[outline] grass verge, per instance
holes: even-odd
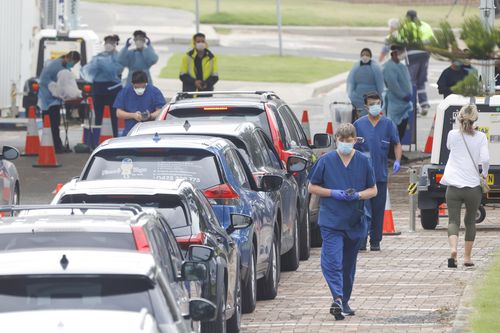
[[[272,55],[255,56],[222,55],[217,57],[219,68],[219,75],[222,80],[251,81],[260,82],[306,83],[309,83],[324,79],[349,70],[353,62],[330,60],[317,58],[290,56],[285,56],[281,57]],[[167,64],[161,71],[160,77],[165,78],[178,78],[180,65],[183,53],[176,53],[169,59]]]
[[[473,306],[475,310],[472,316],[471,324],[473,332],[480,333],[495,333],[499,331],[500,325],[500,318],[499,314],[500,302],[500,252],[497,252],[492,264],[483,280],[478,283],[480,286],[474,297]]]
[[[386,26],[388,18],[403,17],[409,7],[384,4],[354,4],[345,2],[328,0],[287,0],[281,2],[283,24],[299,26]],[[220,12],[215,14],[216,0],[201,0],[201,19],[203,23],[266,25],[276,25],[275,1],[269,0],[219,0]],[[439,6],[435,5],[426,5],[424,6],[410,6],[417,11],[420,18],[433,26],[437,26],[438,22],[444,18],[449,11],[453,8],[448,19],[453,27],[457,27],[462,23],[464,18],[461,14],[470,15],[478,15],[480,10],[475,6],[469,6],[464,10],[463,6],[452,7],[452,5]],[[194,1],[164,0],[85,0],[93,2],[148,5],[182,9],[194,12]]]

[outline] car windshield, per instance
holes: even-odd
[[[74,194],[63,196],[60,201],[62,203],[114,203],[121,204],[128,203],[137,204],[143,207],[156,209],[166,218],[169,225],[174,228],[184,227],[188,225],[188,221],[186,212],[184,206],[177,196],[173,195],[164,195],[160,194],[154,195],[136,195],[132,194],[122,195],[99,195]]]
[[[220,184],[221,180],[215,156],[211,153],[207,151],[199,149],[169,148],[133,148],[129,149],[110,149],[101,151],[94,156],[91,163],[84,176],[84,180],[111,179],[138,179],[167,180],[172,181],[180,179],[188,180],[200,189],[206,189]]]
[[[70,310],[86,309],[93,310],[109,310],[139,312],[143,309],[147,309],[149,313],[155,314],[154,306],[160,296],[153,283],[149,278],[141,276],[115,275],[101,275],[45,276],[4,276],[0,278],[0,312],[30,311],[37,310],[55,310],[59,309]]]
[[[4,233],[0,234],[0,251],[9,250],[25,249],[44,248],[95,248],[114,249],[135,250],[136,248],[132,233],[100,232],[83,232],[79,231],[71,232],[66,231],[62,232],[53,232],[47,231],[39,232],[16,233]]]
[[[167,120],[171,122],[176,122],[183,125],[186,120],[190,121],[194,120],[207,119],[211,121],[226,122],[239,122],[237,123],[249,122],[253,123],[257,126],[262,128],[269,137],[272,137],[268,120],[265,110],[257,108],[245,107],[208,107],[204,108],[181,108],[170,110],[167,115]]]

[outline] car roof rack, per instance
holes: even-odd
[[[263,91],[213,91],[191,92],[178,92],[172,99],[170,103],[172,104],[177,101],[192,98],[195,96],[204,97],[212,97],[215,95],[260,95],[262,101],[270,100],[274,98],[279,99],[279,96],[275,92],[271,91],[261,90]]]
[[[144,212],[143,208],[137,204],[81,204],[83,203],[75,204],[70,203],[68,204],[60,204],[52,205],[48,204],[42,205],[8,205],[0,206],[0,213],[4,213],[7,212],[11,214],[15,212],[25,211],[44,210],[61,210],[66,209],[85,210],[115,210],[126,211],[130,212],[134,215],[138,215]]]

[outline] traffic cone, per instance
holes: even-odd
[[[424,150],[424,153],[428,153],[428,154],[432,153],[433,140],[433,136],[435,124],[436,115],[435,115],[426,143]]]
[[[113,133],[110,115],[110,109],[108,105],[107,104],[104,108],[102,124],[100,134],[99,140],[99,144],[109,139],[113,138]]]
[[[42,132],[42,137],[37,164],[33,165],[33,167],[60,167],[61,165],[57,163],[56,159],[55,152],[51,130],[51,127],[49,115],[45,115],[43,119],[43,124],[44,126]]]
[[[58,183],[55,188],[51,193],[53,194],[57,194],[61,189],[63,187],[63,183]]]
[[[28,109],[28,120],[26,136],[25,145],[25,150],[22,156],[35,156],[39,154],[40,145],[40,141],[36,121],[36,110],[34,106],[30,106]]]
[[[123,132],[125,128],[125,119],[121,118],[118,118],[118,136],[122,136]]]
[[[328,122],[327,124],[326,133],[332,136],[333,136],[333,127],[332,122]]]
[[[389,191],[387,188],[387,193],[385,209],[384,213],[383,230],[383,235],[399,235],[402,233],[400,232],[396,232],[395,230],[393,217],[391,205],[390,200]]]
[[[447,217],[447,212],[446,214],[447,207],[446,203],[441,203],[443,204],[439,205],[439,217]]]
[[[308,143],[311,144],[311,134],[308,116],[308,111],[306,110],[304,110],[302,115],[301,124],[306,136]]]

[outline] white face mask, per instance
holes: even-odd
[[[367,63],[369,62],[371,58],[368,56],[362,56],[361,58],[361,62],[366,64]]]
[[[135,43],[135,45],[137,49],[141,49],[144,48],[145,42],[144,40],[136,40]]]
[[[115,49],[115,45],[110,43],[106,43],[105,45],[104,43],[104,50],[107,52],[113,52]]]
[[[145,87],[143,88],[135,88],[134,86],[134,89],[135,93],[139,96],[143,95],[145,91]]]
[[[195,46],[198,51],[203,51],[205,48],[205,43],[201,42],[203,43],[196,43],[196,45]]]

